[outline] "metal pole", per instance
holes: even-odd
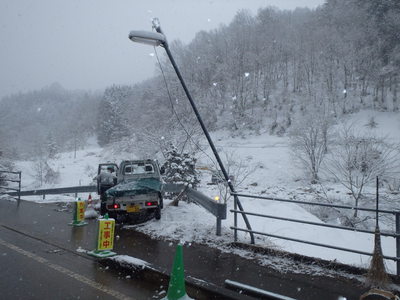
[[[376,180],[376,229],[379,230],[379,213],[378,215],[379,209],[379,179],[377,175]]]
[[[233,186],[231,181],[217,151],[211,138],[204,124],[196,106],[187,88],[183,78],[177,66],[170,50],[167,42],[165,42],[161,45],[163,45],[174,69],[187,96],[197,118],[204,133],[211,148],[225,179],[227,182],[230,189],[231,193],[236,193]],[[242,212],[242,216],[245,222],[248,229],[251,230],[251,227],[246,215]],[[236,202],[240,210],[243,211],[243,208],[238,198],[237,198]],[[254,237],[253,233],[250,233],[251,237],[251,243],[254,244]],[[160,27],[155,28],[159,33],[163,34],[163,33]]]
[[[400,219],[400,212],[397,212],[395,216],[396,222],[396,231],[397,235],[396,240],[396,254],[397,260],[398,258],[396,265],[397,263],[397,274],[399,277],[400,273],[400,260],[399,262],[400,256]]]
[[[237,213],[235,210],[234,215],[234,227],[235,225],[234,234],[234,241],[237,242],[237,229],[235,228],[239,227],[237,225]],[[237,195],[234,195],[234,209],[237,210],[237,202],[238,198]]]
[[[221,236],[221,218],[217,217],[216,220],[217,218],[216,228],[217,226],[216,230],[216,234],[217,236]]]
[[[19,173],[19,180],[18,195],[17,206],[21,205],[20,204],[20,200],[21,184],[21,180],[22,176],[21,175],[21,171],[17,172]]]

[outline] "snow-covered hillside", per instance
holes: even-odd
[[[311,185],[304,178],[302,167],[294,162],[287,137],[272,136],[266,133],[232,138],[225,132],[215,132],[212,136],[224,160],[234,161],[241,166],[235,170],[235,163],[228,167],[238,183],[237,190],[243,193],[306,201],[312,201],[316,199],[326,197],[338,204],[351,204],[351,200],[345,189],[337,183],[327,182],[322,185]],[[165,205],[160,221],[153,220],[143,224],[131,226],[136,229],[161,238],[179,240],[189,243],[200,242],[219,247],[233,241],[233,232],[230,228],[233,224],[233,214],[229,212],[233,207],[233,200],[228,198],[228,218],[222,222],[222,237],[215,237],[216,225],[215,218],[199,206],[189,203],[180,203],[178,207]],[[26,161],[17,162],[17,166],[23,171],[23,189],[84,185],[93,184],[93,178],[96,174],[98,162],[118,162],[122,159],[135,159],[135,153],[123,153],[101,148],[92,140],[86,148],[76,152],[76,159],[73,152],[59,154],[57,158],[48,162],[53,169],[59,171],[60,176],[57,183],[39,187],[35,175],[35,163]],[[347,248],[370,252],[373,248],[373,236],[368,234],[313,226],[256,217],[249,217],[253,230]],[[312,210],[305,206],[271,201],[241,198],[244,209],[248,211],[314,222],[327,222],[340,224],[340,216],[332,211]],[[309,245],[257,236],[256,243],[310,256],[366,267],[369,263],[369,257],[340,251],[327,249]],[[395,142],[400,140],[400,115],[393,113],[381,113],[365,111],[352,116],[351,121],[361,128],[373,117],[378,126],[374,129],[379,136],[387,135]],[[200,172],[201,185],[198,190],[211,197],[218,195],[223,196],[224,187],[209,184],[212,174],[203,168]],[[383,238],[382,242],[384,255],[395,256],[395,238]],[[46,196],[45,200],[40,197],[23,197],[32,201],[74,201],[73,197],[57,196]],[[213,170],[214,164],[204,155],[199,158],[199,165]],[[390,208],[398,207],[389,194],[386,205]],[[249,234],[239,233],[240,241],[249,242]],[[385,230],[393,230],[393,222],[388,221],[383,224]],[[395,272],[395,263],[387,260],[387,266],[391,272]],[[372,184],[366,191],[373,195],[375,188]],[[244,227],[241,217],[239,217],[239,227]],[[81,194],[82,199],[87,199],[87,194]],[[324,214],[329,214],[325,219],[320,217]]]

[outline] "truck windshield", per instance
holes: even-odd
[[[154,168],[152,164],[143,164],[138,163],[138,164],[133,163],[131,164],[125,165],[124,169],[124,173],[127,174],[153,174],[154,172]]]

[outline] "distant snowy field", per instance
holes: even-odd
[[[352,204],[351,200],[342,186],[338,184],[329,184],[329,189],[325,190],[318,186],[311,186],[304,178],[302,167],[294,162],[288,144],[288,138],[272,136],[266,133],[233,138],[224,132],[216,132],[211,135],[222,157],[228,156],[245,166],[237,175],[238,181],[243,173],[249,172],[248,176],[236,189],[242,193],[308,201],[313,201],[318,193],[324,193],[340,204]],[[198,205],[180,202],[178,207],[168,206],[168,199],[162,213],[161,221],[152,220],[144,224],[134,225],[135,229],[160,238],[178,240],[187,243],[197,242],[204,243],[217,247],[222,247],[233,240],[233,231],[228,227],[233,226],[233,214],[229,212],[233,207],[233,199],[228,199],[228,217],[222,223],[222,237],[216,237],[216,218]],[[134,153],[114,153],[109,149],[100,149],[93,139],[86,148],[77,152],[74,159],[74,153],[61,153],[56,160],[50,162],[51,167],[60,172],[60,181],[55,185],[38,187],[35,177],[34,163],[29,161],[17,161],[17,166],[22,172],[23,178],[22,186],[24,190],[39,188],[61,187],[94,184],[93,179],[97,171],[97,165],[102,162],[119,162],[123,159],[135,159]],[[373,236],[363,233],[333,229],[249,216],[250,223],[253,230],[347,248],[369,252],[373,251]],[[256,236],[256,244],[269,246],[301,254],[368,268],[370,258],[361,255],[282,240]],[[298,205],[279,202],[241,198],[242,205],[246,211],[316,222],[324,222],[306,208]],[[351,122],[364,131],[370,117],[374,117],[378,125],[374,131],[381,136],[388,136],[395,142],[400,142],[400,114],[365,111],[352,116]],[[199,190],[210,197],[221,195],[221,191],[217,186],[209,185],[211,175],[210,171],[202,170]],[[24,199],[39,202],[63,202],[74,201],[74,197],[54,195],[43,200],[41,196],[23,197]],[[382,238],[384,255],[396,256],[395,238]],[[211,167],[214,166],[204,154],[199,160],[199,165]],[[385,261],[390,272],[395,273],[396,269],[394,261]],[[249,234],[239,233],[239,240],[245,242],[250,241]],[[398,200],[392,203],[388,201],[388,208],[398,208]],[[383,229],[394,230],[393,222],[388,222]],[[333,215],[329,223],[338,224],[337,216]],[[370,186],[367,190],[372,196],[376,187]],[[245,227],[239,215],[239,227]],[[81,199],[87,199],[88,194],[80,194]]]

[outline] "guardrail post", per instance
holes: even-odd
[[[18,195],[17,206],[21,205],[20,204],[20,200],[21,186],[21,180],[22,176],[21,175],[21,171],[18,172],[19,176],[19,182],[18,191]]]
[[[221,218],[217,217],[216,220],[217,220],[216,227],[216,234],[217,236],[221,236],[221,225],[222,221],[221,223]]]
[[[238,224],[237,223],[237,195],[234,195],[234,211],[235,209],[234,216],[234,228],[235,226],[234,233],[234,241],[237,242],[237,229],[236,229]]]
[[[400,275],[400,260],[399,262],[400,256],[400,219],[400,212],[396,212],[395,218],[396,220],[396,235],[397,233],[396,240],[396,251],[397,263],[396,261],[397,267],[397,275]]]

